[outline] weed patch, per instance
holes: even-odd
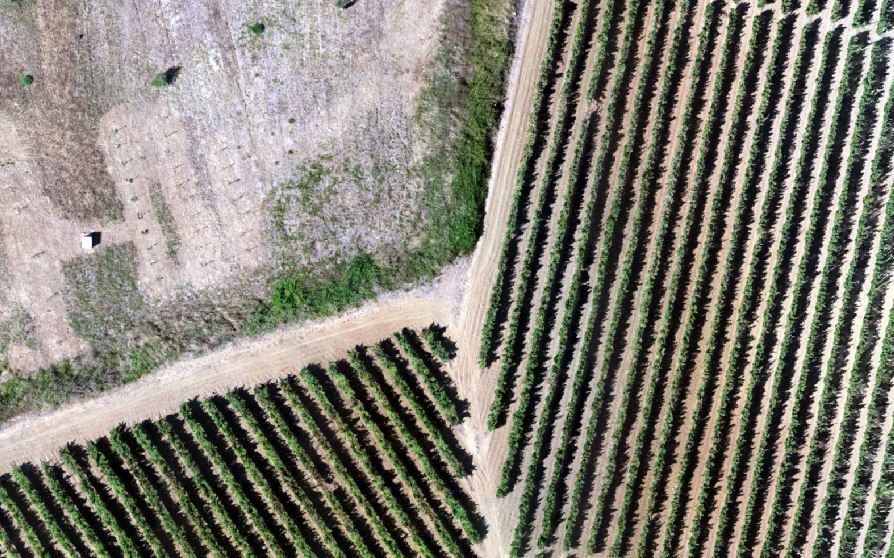
[[[172,66],[166,70],[155,75],[150,83],[153,87],[162,88],[174,84],[178,77],[181,71],[181,66]]]
[[[65,294],[70,324],[75,332],[88,341],[95,350],[100,351],[124,345],[142,316],[144,304],[143,298],[137,287],[137,263],[135,246],[131,242],[98,249],[95,253],[83,255],[63,263]]]
[[[161,191],[159,184],[155,183],[149,186],[149,193],[150,201],[165,240],[166,250],[167,255],[173,260],[177,261],[178,250],[180,245],[180,238],[173,215],[170,208]]]

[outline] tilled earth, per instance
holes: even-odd
[[[448,8],[442,0],[364,0],[343,11],[328,0],[252,1],[224,0],[129,2],[43,0],[0,3],[0,229],[3,235],[0,283],[0,345],[12,369],[32,370],[87,351],[90,345],[73,331],[67,318],[73,289],[104,289],[104,285],[66,284],[63,264],[81,254],[80,237],[84,231],[101,231],[101,247],[133,243],[139,292],[148,305],[200,299],[208,292],[224,292],[218,299],[244,301],[263,294],[263,281],[250,280],[282,266],[317,266],[364,251],[386,255],[402,246],[425,226],[422,180],[412,171],[424,161],[429,149],[415,118],[425,79],[437,55],[439,22]],[[152,85],[153,77],[168,70],[169,84]],[[313,168],[325,169],[321,180],[311,177]],[[264,25],[260,34],[250,29],[256,22]]]

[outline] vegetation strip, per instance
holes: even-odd
[[[832,342],[833,355],[823,378],[815,429],[807,456],[805,479],[802,485],[795,514],[793,533],[789,543],[790,552],[794,552],[805,543],[813,511],[819,503],[817,485],[820,481],[819,476],[824,464],[827,444],[832,435],[833,421],[838,408],[838,396],[846,379],[845,355],[835,355],[834,348],[850,345],[851,326],[856,318],[856,301],[866,275],[865,265],[870,255],[865,243],[871,242],[867,227],[875,227],[872,223],[877,217],[880,208],[873,203],[865,204],[857,226],[857,230],[852,232],[855,214],[855,205],[861,194],[858,189],[862,182],[856,178],[861,176],[865,156],[859,148],[850,153],[845,179],[845,201],[836,217],[836,224],[840,221],[847,227],[841,237],[833,237],[837,242],[834,247],[843,250],[852,242],[862,245],[862,251],[856,252],[846,277],[841,317],[834,325]],[[872,59],[863,85],[864,91],[858,110],[854,135],[855,141],[870,132],[876,116],[875,105],[881,92],[878,83],[873,84],[873,72],[885,71],[876,60],[877,49],[873,48]],[[835,280],[828,280],[825,272],[821,284],[821,296],[834,296],[841,271],[840,266],[835,266],[828,275]],[[820,356],[815,356],[808,364],[812,367],[821,367]],[[824,324],[827,329],[831,324]]]
[[[782,190],[778,182],[772,181],[766,186],[764,203],[759,215],[750,263],[745,279],[745,288],[740,305],[732,349],[720,398],[716,421],[703,476],[703,485],[696,502],[692,533],[688,542],[689,552],[699,557],[708,534],[706,517],[712,510],[715,503],[716,491],[714,487],[719,479],[726,449],[729,444],[736,398],[746,376],[741,372],[746,364],[750,334],[750,324],[757,319],[756,315],[760,304],[761,283],[767,271],[772,240],[769,235],[775,228],[779,213],[776,208],[781,204]],[[791,56],[790,51],[793,42],[794,18],[790,16],[779,21],[777,38],[773,44],[768,64],[767,83],[762,93],[755,130],[744,178],[744,187],[757,189],[761,183],[767,159],[766,153],[782,98],[785,69]],[[739,419],[747,424],[751,419],[751,413],[743,411]],[[748,224],[753,215],[740,222],[738,214],[736,224]],[[753,375],[748,387],[753,388],[756,380]]]
[[[608,275],[610,243],[615,240],[612,223],[621,211],[617,193],[610,208],[602,208],[595,214],[587,210],[594,218],[601,218],[605,209],[611,211],[610,221],[598,231],[602,249],[598,251],[598,261],[595,278],[591,279],[590,310],[579,345],[583,352],[573,379],[572,395],[562,430],[562,437],[555,456],[555,463],[544,505],[544,522],[539,543],[541,547],[552,537],[560,520],[559,506],[563,497],[565,478],[569,471],[574,452],[572,439],[575,435],[583,415],[587,386],[590,382],[591,373],[590,358],[595,351],[593,344],[598,339],[594,334],[601,311],[596,304],[603,298],[604,284],[602,278]],[[636,1],[627,6],[623,39],[616,59],[620,62],[615,67],[614,79],[609,93],[605,111],[605,132],[596,148],[596,157],[591,166],[596,171],[593,178],[594,196],[590,199],[596,204],[596,193],[610,191],[605,175],[618,140],[617,136],[611,132],[621,117],[626,90],[635,74],[635,67],[630,61],[635,58],[638,46],[634,40],[637,30],[644,20],[645,8]],[[588,95],[596,96],[601,90],[600,83],[608,78],[603,72],[594,73]],[[592,256],[585,251],[581,269],[589,268]],[[610,36],[615,33],[612,27],[605,27],[609,42],[614,42]],[[601,47],[599,52],[612,52],[609,47]],[[587,247],[590,243],[587,237],[582,246]],[[591,245],[595,251],[598,247],[594,241]],[[605,25],[610,25],[607,18]]]
[[[832,531],[843,503],[842,495],[850,470],[850,458],[857,440],[859,415],[869,389],[873,369],[872,356],[884,333],[881,329],[884,300],[890,270],[877,260],[874,268],[870,266],[874,239],[879,234],[890,236],[886,229],[894,225],[886,219],[887,213],[882,211],[890,195],[890,184],[879,177],[878,169],[874,168],[870,174],[869,192],[863,201],[863,210],[854,241],[855,258],[844,284],[850,286],[863,285],[866,271],[870,271],[869,305],[862,326],[853,363],[850,367],[850,378],[835,450],[829,454],[832,459],[832,468],[820,517],[824,523],[813,549],[814,556],[830,553],[837,537]],[[845,180],[861,181],[868,158],[864,146],[871,145],[875,127],[880,115],[879,103],[885,91],[884,84],[890,73],[891,56],[890,41],[874,45],[871,55],[871,71],[864,86],[864,94],[868,97],[866,109],[858,117],[848,169],[855,169]],[[836,331],[839,344],[833,347],[832,366],[847,368],[846,360],[841,358],[850,343],[844,344],[841,335]],[[880,132],[891,132],[891,123],[886,121],[879,128]],[[849,302],[856,297],[846,290],[845,307],[850,309]],[[883,417],[871,416],[869,424],[882,423]],[[883,116],[890,117],[887,111]]]
[[[723,209],[729,202],[729,197],[716,194],[712,205],[711,220],[706,226],[706,249],[698,266],[694,295],[693,310],[684,330],[681,346],[684,351],[682,361],[678,364],[671,381],[669,405],[659,439],[658,468],[647,506],[651,509],[660,504],[660,492],[654,488],[665,482],[665,475],[669,473],[670,458],[672,454],[665,453],[672,449],[668,442],[676,436],[675,432],[680,426],[678,412],[673,407],[682,403],[681,396],[688,380],[688,370],[695,362],[690,362],[693,343],[698,338],[693,335],[695,325],[704,320],[695,310],[700,308],[698,300],[707,295],[707,273],[716,266],[722,230],[718,225]],[[705,191],[696,198],[699,213],[706,209],[707,199],[701,196],[706,195],[708,182],[712,169],[716,166],[717,148],[710,138],[719,133],[720,113],[726,110],[726,97],[733,83],[732,76],[725,68],[734,60],[739,48],[739,36],[743,23],[741,7],[732,13],[721,57],[720,78],[715,81],[714,99],[707,120],[707,140],[702,146],[696,167],[695,184],[698,190]],[[653,544],[652,522],[647,522],[637,549],[640,553]],[[685,268],[687,272],[693,269],[691,264]]]
[[[720,21],[723,13],[716,3],[706,5],[705,18],[707,23],[700,33],[696,58],[693,64],[693,78],[683,114],[679,135],[684,139],[673,159],[667,181],[670,191],[666,198],[663,216],[674,215],[663,218],[656,251],[662,255],[654,260],[648,276],[652,286],[646,293],[663,284],[659,276],[667,266],[666,259],[673,257],[674,261],[661,315],[650,317],[655,327],[654,320],[661,319],[662,326],[653,343],[655,354],[660,356],[665,349],[670,325],[673,321],[670,315],[672,298],[677,291],[682,262],[677,256],[679,251],[673,249],[673,230],[669,225],[677,220],[683,205],[683,192],[676,189],[686,187],[684,171],[694,151],[697,128],[696,120],[705,103],[703,98],[708,82],[711,61],[718,37]],[[644,452],[648,451],[661,403],[660,398],[667,379],[664,374],[658,374],[659,370],[652,369],[652,381],[648,384],[642,402],[641,415],[645,418],[631,448],[621,505],[618,511],[618,528],[610,552],[617,554],[627,553],[632,526],[631,516],[638,501],[642,479]],[[692,231],[692,218],[695,208],[693,203],[688,209],[680,238]],[[660,301],[653,299],[653,303],[647,306],[651,312],[657,312]],[[642,358],[648,353],[645,346],[638,351]],[[647,338],[646,331],[637,334]],[[636,364],[645,367],[646,362]]]
[[[556,238],[550,258],[541,296],[535,314],[536,318],[532,330],[527,359],[521,380],[516,409],[513,414],[508,444],[509,454],[504,462],[500,482],[497,488],[497,495],[501,497],[507,495],[517,479],[521,466],[521,452],[525,444],[524,436],[529,428],[536,400],[536,389],[539,377],[545,364],[545,346],[547,339],[547,332],[551,329],[557,300],[560,274],[565,266],[573,231],[569,225],[570,213],[583,194],[577,188],[580,183],[574,179],[569,184],[557,225]],[[575,62],[572,77],[575,81],[574,87],[578,87],[583,78],[581,74],[586,58],[586,49],[581,47],[589,33],[588,27],[592,22],[589,5],[583,4],[580,11],[581,20],[572,50],[572,58]],[[580,126],[578,144],[585,141],[586,124]],[[580,156],[577,149],[571,166],[576,167],[580,164]],[[573,102],[570,109],[576,106]]]
[[[890,80],[890,39],[860,28],[884,22],[889,0],[786,0],[730,5],[702,0],[608,1],[581,5],[564,22],[568,39],[562,86],[545,115],[541,182],[532,190],[527,222],[520,218],[509,224],[523,251],[497,273],[516,284],[490,296],[505,340],[487,423],[489,431],[509,422],[500,446],[484,455],[498,499],[497,510],[511,515],[509,556],[526,556],[535,538],[539,553],[576,552],[612,555],[662,556],[831,555],[886,551],[894,505],[890,401],[894,376],[887,371],[886,309],[890,302],[886,205],[891,195],[892,158],[882,84]],[[578,59],[589,48],[587,105],[575,104]]]
[[[758,342],[752,367],[751,379],[746,388],[742,413],[744,417],[731,462],[733,481],[728,485],[725,505],[721,510],[718,540],[730,535],[738,512],[736,496],[745,480],[743,475],[747,474],[747,459],[742,456],[751,450],[754,423],[758,418],[768,375],[769,360],[774,346],[777,341],[776,332],[781,317],[783,298],[790,283],[788,276],[797,236],[805,206],[804,199],[807,195],[805,182],[799,169],[784,218],[777,251],[780,255],[773,272],[766,297],[764,322],[761,327],[761,336]],[[771,176],[771,187],[776,187],[777,181],[785,179],[785,170],[792,152],[779,150],[776,170]],[[776,400],[772,394],[779,390],[779,375],[774,378],[770,399],[771,403],[769,424],[773,424],[778,409],[773,406]],[[791,91],[795,96],[792,100],[800,105],[802,100],[801,88],[794,84]],[[802,39],[802,50],[807,41],[813,41],[812,35],[816,29],[809,29]],[[799,71],[805,70],[802,52],[796,62]],[[791,114],[784,116],[786,125],[792,125]],[[780,139],[779,146],[790,145],[792,141]],[[815,133],[810,127],[816,120],[807,126],[807,133]],[[806,79],[806,74],[802,73],[800,80]],[[746,513],[745,523],[750,521]],[[773,427],[768,425],[767,430],[771,431]],[[806,155],[812,160],[814,155]],[[718,545],[716,552],[722,551]],[[812,146],[817,147],[814,140]]]
[[[560,173],[565,154],[565,145],[574,126],[578,98],[577,91],[580,73],[583,69],[586,49],[581,48],[589,20],[587,6],[583,6],[578,13],[578,31],[570,53],[569,64],[558,101],[557,126],[546,157],[546,166],[541,177],[542,182],[529,224],[530,232],[522,261],[518,285],[514,298],[516,302],[511,314],[506,339],[506,350],[499,370],[494,398],[488,417],[488,428],[492,430],[502,425],[506,420],[516,379],[515,374],[522,361],[522,353],[531,315],[531,307],[535,293],[539,285],[538,270],[546,248],[550,243],[548,237],[549,225],[554,209]],[[536,328],[531,334],[537,335]]]
[[[497,267],[497,273],[483,325],[479,360],[482,367],[488,367],[495,357],[502,337],[498,338],[506,316],[500,316],[505,312],[504,307],[509,304],[512,283],[510,270],[514,269],[523,215],[531,194],[530,184],[533,180],[534,169],[537,160],[545,146],[546,136],[550,99],[557,76],[562,44],[561,37],[565,23],[570,19],[571,3],[563,0],[557,0],[555,4],[543,62],[541,66],[532,109],[530,128],[519,171],[514,188],[506,234]]]

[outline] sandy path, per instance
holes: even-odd
[[[478,389],[482,379],[477,360],[480,331],[503,239],[517,171],[528,134],[534,91],[546,46],[553,8],[551,2],[526,2],[519,17],[517,51],[508,80],[509,99],[498,134],[485,220],[485,232],[476,250],[471,271],[468,258],[449,269],[438,283],[383,297],[341,317],[291,327],[259,339],[245,341],[201,358],[178,362],[131,385],[117,389],[99,398],[67,406],[40,416],[24,416],[0,429],[0,473],[23,461],[53,459],[56,448],[69,441],[82,441],[100,436],[121,422],[133,423],[175,411],[184,400],[281,377],[309,363],[341,358],[352,345],[376,341],[405,326],[418,328],[433,322],[445,324],[461,348],[459,360],[453,368],[461,395],[470,399],[473,419],[460,426],[458,434],[479,463],[501,461],[487,455],[490,437],[482,420],[492,392]],[[474,475],[462,482],[479,504],[491,528],[490,535],[478,548],[489,557],[502,554],[506,548],[502,535],[514,528],[515,514],[507,512],[506,502],[498,502],[493,495],[494,478],[481,466]]]
[[[308,364],[341,358],[353,346],[377,341],[404,327],[418,328],[432,323],[449,324],[451,316],[449,298],[429,296],[426,290],[413,291],[374,302],[338,318],[288,328],[262,338],[243,342],[206,356],[173,364],[130,385],[124,386],[94,399],[69,405],[43,415],[24,416],[0,430],[0,471],[5,472],[18,463],[55,458],[57,448],[69,441],[86,441],[103,435],[122,422],[131,424],[177,411],[181,403],[191,398],[205,396],[282,377]]]
[[[476,248],[471,269],[465,281],[463,301],[453,334],[461,348],[452,371],[461,395],[469,398],[471,419],[460,425],[459,436],[479,464],[487,462],[489,450],[496,447],[505,453],[505,443],[494,442],[493,434],[486,430],[486,407],[493,395],[493,390],[481,386],[494,384],[492,376],[487,383],[482,376],[494,373],[481,370],[478,364],[481,330],[505,234],[517,172],[527,139],[536,84],[546,47],[554,2],[525,2],[520,16],[515,58],[508,81],[510,94],[496,142],[496,149],[490,180],[483,234]],[[493,495],[496,479],[488,467],[480,466],[463,483],[478,504],[480,511],[490,526],[487,538],[476,547],[486,556],[502,556],[508,551],[503,537],[514,528],[516,513]]]
[[[520,292],[522,287],[519,282],[523,271],[527,248],[532,241],[534,232],[531,220],[541,202],[540,198],[551,180],[546,174],[547,166],[550,161],[558,131],[559,112],[562,104],[561,93],[566,84],[573,32],[580,20],[580,10],[575,10],[568,22],[569,35],[562,41],[553,93],[548,100],[548,121],[541,151],[536,158],[533,173],[527,184],[527,203],[519,208],[519,216],[524,218],[522,229],[515,234],[516,252],[514,260],[506,263],[513,269],[511,279],[502,288],[510,290],[505,320],[495,326],[502,330],[501,342],[494,347],[497,358],[490,364],[494,380],[507,352],[507,339],[509,322],[521,299]],[[552,187],[554,200],[552,205],[543,203],[544,210],[550,211],[550,219],[543,219],[542,224],[548,232],[546,243],[551,242],[553,227],[558,216],[557,206],[561,198],[561,184],[557,183]],[[533,261],[531,267],[535,270],[529,277],[529,283],[533,281],[531,301],[538,300],[545,278],[546,271],[539,261]],[[498,225],[502,229],[499,248],[493,255],[498,263],[506,240],[508,214]],[[506,182],[508,196],[512,196],[516,188],[517,175],[523,164],[523,159],[518,159],[512,183]],[[528,325],[519,333],[526,347],[536,315],[528,316]],[[485,421],[490,407],[490,402],[470,411],[481,414],[475,420]],[[533,130],[530,124],[525,128],[517,131],[513,138],[524,137],[523,148]],[[498,266],[488,278],[490,287],[502,271]],[[483,301],[485,308],[489,307],[491,290]],[[540,257],[549,257],[548,246],[544,246]],[[519,369],[523,368],[524,358],[524,354],[519,360]],[[564,146],[556,146],[555,153],[561,153]],[[479,372],[472,370],[472,378],[479,378]],[[530,110],[535,110],[532,103]],[[511,203],[506,207],[511,210]]]
[[[482,326],[487,309],[493,281],[498,271],[499,258],[505,236],[515,182],[529,130],[535,86],[547,45],[549,26],[553,10],[553,2],[526,2],[519,16],[519,29],[516,46],[516,53],[508,80],[509,96],[502,122],[495,141],[496,149],[489,184],[483,234],[476,247],[473,258],[473,265],[465,284],[464,299],[459,320],[460,325],[474,327],[457,332],[466,350],[459,353],[457,382],[468,391],[473,390],[481,373],[477,362]]]
[[[56,447],[70,440],[85,440],[102,435],[121,422],[131,423],[173,412],[185,400],[281,377],[307,364],[341,357],[349,347],[379,340],[404,326],[419,327],[435,322],[448,325],[474,366],[458,366],[461,371],[475,371],[477,350],[467,349],[478,345],[481,323],[504,231],[517,169],[527,132],[534,90],[545,46],[552,9],[551,3],[528,2],[520,15],[516,56],[507,82],[510,93],[506,112],[498,133],[493,175],[490,184],[484,235],[476,251],[475,266],[469,273],[468,258],[449,268],[437,283],[386,295],[342,316],[293,326],[260,338],[243,341],[203,357],[180,361],[134,383],[92,400],[69,405],[44,414],[23,416],[0,429],[0,472],[22,461],[53,457]],[[463,282],[470,288],[461,314],[458,308],[463,296]],[[467,381],[461,386],[464,394],[471,392],[474,385]],[[475,331],[458,325],[475,324]],[[460,379],[476,379],[460,374]]]
[[[504,499],[496,499],[494,491],[506,452],[507,427],[488,433],[485,423],[495,379],[494,369],[481,371],[477,361],[481,330],[506,231],[518,169],[528,136],[535,87],[546,46],[554,2],[526,2],[520,12],[516,54],[508,79],[509,98],[498,133],[484,226],[485,231],[472,258],[451,267],[437,283],[384,296],[344,316],[297,325],[261,338],[239,342],[207,356],[178,362],[138,381],[93,400],[70,405],[43,415],[22,417],[0,429],[0,474],[19,462],[54,458],[56,448],[68,441],[82,441],[100,436],[121,422],[132,423],[176,411],[182,401],[279,378],[307,364],[339,358],[353,345],[374,342],[405,326],[417,328],[435,322],[449,326],[448,333],[461,348],[457,361],[450,368],[462,396],[470,400],[472,417],[458,428],[458,436],[475,458],[478,468],[461,483],[477,502],[490,527],[488,537],[475,549],[490,557],[506,555],[515,526],[520,489]],[[759,106],[757,100],[743,132],[746,136],[742,158],[735,172],[732,204],[722,223],[722,244],[718,271],[709,282],[710,300],[716,302],[733,220],[743,186],[745,168]],[[686,396],[685,419],[678,433],[669,485],[656,489],[672,493],[676,488],[680,453],[691,426],[691,412],[698,383],[703,380],[704,357],[700,357]],[[555,225],[568,185],[569,156],[563,164],[544,259],[548,259],[555,237]],[[698,461],[685,512],[681,543],[687,542],[704,463]],[[693,309],[690,302],[694,283],[689,281],[686,304],[678,331],[671,331],[669,341],[675,341],[674,362],[680,361],[680,334]],[[723,380],[719,380],[708,428],[697,450],[702,458],[711,444]],[[604,103],[592,107],[581,101],[566,150],[571,155],[585,115],[592,109],[604,112]],[[655,490],[652,468],[646,470],[638,509],[640,513],[631,541],[638,540],[648,488]],[[753,17],[762,10],[751,8],[743,29],[739,54],[734,64],[740,70],[747,53]],[[616,177],[624,143],[630,139],[628,110],[623,115],[623,135],[608,164],[612,165],[611,177]],[[708,184],[707,211],[717,194],[723,150]],[[679,114],[692,76],[692,67],[686,69],[672,113]],[[609,319],[618,311],[618,280],[609,277]],[[621,391],[631,357],[627,346],[613,392],[615,398]],[[651,234],[647,252],[654,257],[656,227],[661,211],[656,211],[651,222],[642,224]],[[639,200],[633,205],[620,250],[623,257],[631,248],[630,229]],[[747,230],[749,239],[742,267],[746,270],[753,256],[754,222]],[[605,441],[611,439],[620,400],[611,403]],[[570,491],[580,468],[580,454],[576,451],[566,481]],[[600,489],[605,470],[604,447],[596,468],[594,492]],[[711,69],[715,74],[727,22],[723,20]],[[724,143],[730,133],[731,101],[724,116],[720,139]],[[629,107],[642,71],[638,68],[623,101]],[[782,103],[772,131],[770,153],[774,152],[783,107]],[[638,310],[624,329],[629,340],[642,317]],[[643,101],[651,108],[648,124],[654,124],[657,91]],[[674,132],[665,159],[667,163],[681,146]],[[688,169],[687,193],[691,188],[700,141]],[[569,397],[566,388],[555,427],[560,428]],[[702,230],[694,261],[702,261],[706,230]],[[541,300],[545,266],[541,267],[534,300]],[[704,111],[708,110],[716,76],[712,76],[707,87]],[[755,205],[761,207],[766,191],[766,180],[762,181]],[[711,329],[706,326],[700,337],[699,350],[703,352]],[[544,483],[548,482],[554,464],[551,457],[545,462]],[[555,132],[555,111],[557,100],[553,99],[549,139]],[[661,208],[666,194],[663,182],[654,201]],[[787,323],[791,294],[786,294],[782,328]],[[628,445],[643,426],[639,418],[629,434]],[[642,286],[635,286],[635,309],[643,300]],[[580,357],[580,347],[575,347],[570,370],[575,370]],[[595,361],[601,366],[606,345],[603,338]],[[863,290],[857,324],[862,323],[866,302]],[[726,341],[722,363],[728,363],[732,340]],[[738,413],[731,424],[731,441],[738,431]],[[583,75],[585,85],[592,70],[592,54]],[[736,286],[735,300],[742,301],[744,282]],[[565,284],[557,308],[563,309],[568,292]],[[601,117],[594,145],[606,131]],[[662,402],[661,417],[667,413],[667,385]],[[618,194],[612,179],[607,204]],[[584,436],[590,413],[586,412],[579,437]],[[584,544],[593,517],[585,517]],[[712,324],[717,309],[709,310],[705,323]],[[773,246],[778,247],[780,224],[774,230]],[[750,490],[754,470],[749,469],[745,487]],[[762,283],[761,309],[765,305],[766,278]],[[845,62],[843,55],[835,74],[839,80]],[[654,457],[658,436],[657,430],[649,450]],[[615,510],[626,483],[615,492]],[[696,21],[701,21],[705,7],[700,1]],[[758,91],[763,89],[766,79],[763,71],[758,81]],[[836,186],[835,207],[842,188],[840,177]],[[806,123],[799,122],[797,137],[802,138]],[[799,242],[795,262],[803,257],[803,246]],[[738,76],[730,91],[737,92],[742,80]],[[538,162],[538,170],[544,168],[547,149]],[[799,14],[798,31],[809,18]],[[646,155],[636,171],[638,185]],[[543,178],[538,178],[533,194],[535,200]],[[787,403],[785,423],[787,427],[792,405]],[[638,58],[642,58],[643,38],[639,37]],[[525,472],[531,447],[524,449]],[[799,40],[796,34],[791,49],[796,54]],[[660,84],[666,69],[663,64],[656,83]],[[790,83],[788,78],[782,94],[784,103]],[[819,153],[823,154],[828,137],[823,137]],[[592,309],[586,301],[582,321]],[[712,532],[708,550],[714,547],[716,534]],[[679,13],[671,17],[669,36]],[[692,210],[688,199],[680,213]],[[812,302],[818,284],[810,284]],[[894,289],[888,296],[888,308],[893,304]],[[594,239],[601,251],[605,238]],[[815,185],[811,184],[809,196],[811,207]],[[538,505],[536,520],[538,527],[542,514]],[[814,92],[811,84],[805,110]],[[650,7],[646,28],[654,16]],[[668,48],[666,44],[660,55],[666,59]],[[550,341],[550,355],[555,349],[555,340]],[[784,195],[783,208],[788,202],[789,190]],[[666,518],[666,506],[657,517]],[[716,525],[717,508],[710,519]],[[770,39],[778,33],[774,23]],[[817,72],[819,55],[811,71]],[[759,420],[763,424],[765,412],[762,408]],[[834,316],[841,314],[839,300]],[[773,470],[778,475],[779,456]],[[523,248],[529,231],[520,240]],[[542,413],[541,401],[534,416]],[[821,266],[828,249],[824,245]],[[728,470],[729,455],[722,466]],[[737,524],[736,541],[742,527]],[[754,359],[752,346],[748,363]],[[666,164],[661,178],[666,180]],[[894,420],[888,415],[886,426]],[[803,363],[803,349],[798,360]]]

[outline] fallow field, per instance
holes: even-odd
[[[702,556],[891,556],[894,521],[894,323],[890,319],[894,297],[894,199],[891,195],[894,118],[894,2],[887,0],[788,0],[765,2],[603,0],[555,3],[527,137],[481,333],[479,394],[489,394],[478,420],[495,434],[484,467],[504,515],[514,517],[499,543],[509,555]]]

